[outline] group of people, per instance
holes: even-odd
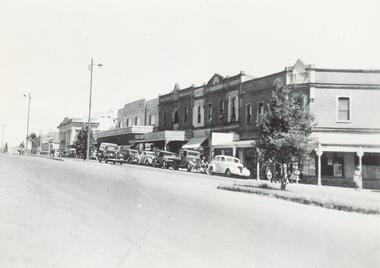
[[[284,181],[287,183],[295,181],[297,184],[300,179],[300,175],[301,173],[299,169],[298,164],[297,162],[290,164],[290,168],[287,164],[273,163],[275,164],[268,164],[265,171],[265,174],[267,178],[270,182],[280,182],[282,178],[286,180]]]
[[[298,163],[291,164],[289,170],[286,164],[275,163],[271,163],[267,165],[265,172],[266,178],[271,182],[284,182],[286,184],[295,180],[297,184],[301,173],[298,166]],[[355,190],[361,190],[363,187],[362,174],[361,170],[359,166],[357,166],[354,171],[353,180]]]

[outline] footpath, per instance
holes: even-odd
[[[239,183],[236,179],[234,183],[226,183],[220,184],[217,188],[222,190],[226,190],[253,194],[257,194],[269,197],[281,199],[308,205],[313,205],[331,209],[368,214],[376,214],[380,215],[380,190],[368,190],[366,189],[357,191],[353,188],[349,188],[328,186],[321,186],[306,184],[288,184],[285,191],[280,191],[280,183],[272,183],[268,181],[259,181],[255,180],[239,181]]]
[[[58,157],[54,157],[47,155],[31,154],[27,153],[29,154],[22,154],[21,156],[35,157],[44,158],[45,158],[58,161],[64,161],[63,158]],[[15,155],[19,155],[20,154],[14,153]]]

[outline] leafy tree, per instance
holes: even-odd
[[[288,170],[293,162],[303,163],[312,150],[310,135],[312,131],[314,118],[309,109],[306,95],[301,91],[289,86],[284,86],[281,79],[277,79],[274,83],[275,88],[272,92],[272,96],[266,112],[259,120],[259,125],[260,135],[257,144],[261,160],[267,163],[271,163],[275,166],[279,167],[281,183],[281,190],[285,190],[288,177],[290,173]]]
[[[87,151],[87,131],[88,127],[86,126],[87,127],[84,126],[80,131],[77,136],[77,137],[76,141],[74,145],[76,150],[76,154],[78,158],[79,157],[85,159]],[[95,143],[93,137],[93,132],[91,129],[90,138],[90,154],[92,148]]]
[[[32,145],[31,149],[31,153],[34,154],[38,153],[37,152],[37,148],[41,145],[40,144],[41,137],[36,135],[34,132],[30,134],[28,138],[30,141]]]

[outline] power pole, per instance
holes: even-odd
[[[90,141],[91,123],[91,114],[92,96],[92,88],[93,70],[93,60],[91,57],[90,72],[90,86],[89,103],[89,108],[88,121],[87,138],[87,146],[86,155],[86,159],[89,160],[90,150]]]
[[[27,122],[26,137],[26,141],[25,152],[27,152],[28,148],[28,142],[29,128],[30,112],[30,107],[31,95],[29,91],[28,95],[23,95],[24,97],[28,97],[28,105]]]

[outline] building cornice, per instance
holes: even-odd
[[[340,133],[357,133],[355,134],[361,133],[366,134],[371,133],[375,133],[380,134],[380,128],[342,128],[324,127],[314,127],[313,130],[313,132],[324,132],[333,133],[331,132]]]

